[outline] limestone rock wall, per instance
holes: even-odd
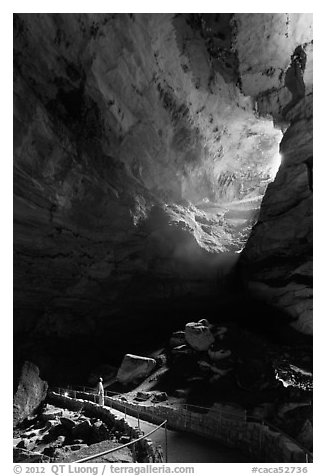
[[[270,112],[285,131],[280,147],[282,161],[274,182],[270,183],[263,200],[258,221],[254,227],[241,258],[244,279],[248,287],[249,295],[259,299],[282,311],[291,325],[304,334],[312,334],[312,290],[313,266],[312,262],[313,244],[313,130],[312,59],[312,41],[308,41],[309,37],[301,35],[293,45],[293,52],[291,62],[279,81],[271,84],[272,88],[261,94],[259,99],[262,113]],[[299,23],[310,21],[308,16],[301,18]],[[311,25],[303,31],[311,34]],[[270,99],[278,96],[277,102]]]
[[[222,252],[239,251],[245,243],[248,231],[229,222],[220,204],[262,196],[270,179],[282,133],[274,126],[271,115],[280,109],[278,97],[290,99],[278,78],[290,66],[292,49],[301,43],[308,52],[311,37],[305,15],[271,14],[267,15],[189,14],[16,14],[14,19],[14,322],[16,331],[56,335],[101,334],[104,324],[112,322],[121,303],[189,295],[202,296],[213,292],[216,281],[217,255]],[[263,46],[258,58],[255,43]],[[305,75],[312,70],[308,58]],[[273,37],[271,50],[268,35]]]
[[[48,384],[39,377],[39,370],[37,366],[30,362],[26,361],[22,368],[17,390],[14,396],[13,407],[13,425],[14,427],[25,420],[27,418],[33,416],[33,414],[40,406],[47,396]]]
[[[282,163],[275,180],[268,188],[262,204],[260,215],[258,221],[253,230],[243,253],[242,262],[245,279],[248,285],[250,295],[269,303],[287,314],[289,321],[294,328],[306,334],[312,334],[312,291],[313,269],[312,257],[313,249],[313,230],[312,159],[313,155],[312,138],[312,95],[310,94],[301,100],[288,115],[291,124],[287,130],[281,143]]]
[[[166,15],[88,14],[24,14],[14,16],[14,286],[15,330],[61,335],[97,333],[121,301],[185,295],[194,292],[204,295],[211,292],[215,282],[214,256],[217,252],[241,249],[245,238],[225,222],[223,213],[197,208],[196,204],[222,197],[227,200],[250,194],[265,173],[265,159],[268,163],[278,146],[273,139],[278,136],[270,120],[255,118],[251,98],[243,96],[236,86],[237,64],[231,51],[229,16],[219,20],[225,38],[219,40],[217,51],[226,51],[221,59],[215,58],[213,70],[209,28],[195,17]],[[238,163],[249,165],[247,173],[240,185],[237,180],[244,173]],[[237,152],[241,141],[244,145],[242,156]],[[254,144],[258,153],[251,154]]]

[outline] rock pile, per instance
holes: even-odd
[[[232,364],[231,360],[232,354],[230,349],[226,348],[226,344],[223,341],[227,332],[227,327],[212,326],[207,319],[202,319],[197,322],[190,322],[185,325],[184,331],[178,331],[173,333],[169,341],[173,361],[184,359],[185,366],[188,362],[192,366],[195,372],[194,363],[200,375],[194,375],[190,377],[192,381],[197,380],[207,380],[211,383],[217,382],[222,377],[228,374],[232,369]],[[186,366],[184,371],[186,374]]]
[[[209,349],[210,345],[214,343],[215,340],[208,326],[200,322],[196,323],[195,322],[191,322],[185,325],[185,340],[194,350],[199,351],[205,351]]]
[[[126,436],[121,429],[114,428],[110,428],[99,419],[86,417],[82,412],[75,412],[59,409],[51,405],[47,404],[46,408],[37,421],[32,423],[29,428],[20,433],[20,438],[15,438],[14,443],[14,462],[35,462],[58,461],[67,457],[73,453],[105,440],[109,440],[113,442],[121,442],[121,438]]]
[[[154,403],[157,403],[162,402],[168,400],[168,396],[166,392],[154,391],[150,391],[146,392],[142,391],[138,391],[134,400],[135,401],[137,402],[142,401],[146,401],[150,400]]]

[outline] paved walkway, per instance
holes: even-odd
[[[199,436],[184,432],[180,432],[172,430],[167,430],[168,438],[168,463],[207,463],[250,462],[249,457],[243,454],[238,450],[228,448],[215,441],[209,440]],[[160,429],[148,437],[154,442],[161,445],[165,455],[165,429]],[[145,434],[154,429],[156,425],[140,419],[140,428]],[[130,426],[135,427],[139,424],[137,418],[127,415],[127,421]],[[107,407],[114,414],[120,418],[124,418],[124,413],[114,409]]]

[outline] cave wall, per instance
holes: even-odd
[[[275,180],[268,188],[263,201],[258,221],[251,234],[242,256],[245,280],[248,287],[249,294],[285,312],[292,326],[303,333],[312,334],[313,326],[312,314],[313,310],[312,292],[313,276],[313,194],[312,171],[313,146],[312,115],[312,93],[300,100],[286,116],[290,123],[281,143],[282,163]]]
[[[15,328],[19,330],[59,334],[96,333],[103,321],[128,299],[147,299],[191,292],[207,293],[207,285],[212,273],[206,250],[199,246],[194,235],[221,250],[227,247],[232,238],[228,230],[220,230],[218,217],[215,222],[218,241],[204,230],[206,216],[199,210],[179,206],[167,211],[167,206],[182,199],[184,162],[197,161],[203,148],[198,134],[192,139],[192,125],[182,98],[175,98],[174,91],[159,74],[167,65],[159,66],[153,43],[160,41],[157,35],[158,20],[148,15],[14,15],[14,40],[14,133],[14,284]],[[174,47],[170,17],[161,15],[161,34]],[[202,273],[199,263],[208,262],[207,270]]]
[[[189,296],[204,296],[214,293],[219,253],[240,251],[248,236],[232,226],[218,207],[207,209],[201,204],[226,202],[255,197],[262,194],[271,178],[269,174],[282,133],[272,123],[292,95],[283,83],[293,50],[299,43],[310,49],[311,33],[302,14],[235,14],[14,14],[14,325],[16,331],[56,335],[94,335],[116,324],[118,309],[127,302],[147,304],[150,300]],[[251,263],[258,262],[249,252],[256,247],[253,234],[245,253]],[[311,70],[309,54],[305,74]],[[260,54],[254,48],[260,44]]]
[[[306,22],[305,36],[301,34],[292,45],[293,50],[290,63],[279,78],[278,83],[268,84],[268,91],[259,93],[259,102],[261,113],[272,113],[276,123],[285,130],[280,146],[282,161],[274,182],[270,183],[263,200],[258,221],[254,227],[241,257],[241,262],[244,279],[250,296],[269,304],[282,312],[288,322],[297,330],[311,336],[313,328],[312,288],[313,274],[313,182],[312,178],[313,162],[313,105],[312,82],[312,41],[308,39],[312,32],[312,15],[307,15],[299,20],[299,26]]]

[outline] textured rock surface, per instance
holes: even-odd
[[[251,295],[283,311],[294,328],[306,334],[312,334],[312,280],[313,222],[312,218],[313,208],[313,187],[312,178],[313,156],[312,86],[307,64],[301,72],[304,82],[299,91],[295,84],[288,86],[292,94],[292,99],[282,108],[283,120],[289,124],[280,145],[282,162],[275,179],[268,187],[263,200],[259,217],[249,239],[242,257],[242,262]],[[306,60],[310,70],[312,61],[311,48],[308,47]],[[293,59],[288,69],[293,69],[295,63]]]
[[[117,374],[117,378],[118,382],[125,384],[131,383],[148,376],[156,366],[156,362],[154,359],[130,354],[126,354],[122,362]]]
[[[45,399],[47,394],[48,384],[39,377],[39,370],[35,365],[30,362],[25,362],[23,366],[17,390],[14,396],[13,409],[13,425],[15,426],[33,414],[33,413]]]
[[[52,461],[75,461],[83,457],[83,451],[86,451],[84,456],[98,453],[102,450],[119,446],[116,437],[121,438],[123,434],[128,434],[124,428],[114,428],[115,437],[113,437],[114,420],[108,419],[106,424],[100,419],[87,416],[82,412],[63,409],[47,404],[45,410],[47,415],[53,415],[53,419],[49,421],[43,413],[37,418],[30,422],[29,431],[15,429],[21,438],[18,438],[18,444],[14,438],[14,460],[22,461],[26,458],[33,455],[33,453],[29,454],[24,451],[18,452],[17,449],[24,450],[32,450],[36,456],[40,454],[50,457]],[[105,443],[105,449],[102,444],[97,446],[93,445],[101,442]],[[130,439],[130,435],[126,437]]]
[[[213,335],[208,327],[200,323],[191,322],[186,324],[185,329],[185,339],[188,344],[195,350],[200,351],[206,351],[215,340]]]
[[[22,14],[14,16],[14,331],[61,336],[103,334],[103,329],[116,329],[118,309],[124,304],[144,303],[145,308],[150,300],[192,295],[201,296],[214,293],[219,253],[240,251],[245,243],[265,189],[276,172],[278,145],[283,133],[274,127],[271,115],[280,120],[282,109],[291,99],[291,93],[284,83],[293,50],[302,44],[307,55],[304,79],[308,95],[311,81],[311,17],[304,14],[129,14]],[[290,290],[298,310],[306,292],[300,284]],[[293,190],[303,188],[303,165],[296,168]],[[246,256],[253,265],[261,261],[251,254],[257,246],[249,244]],[[237,212],[249,203],[242,218],[232,212],[233,202],[239,202]],[[290,128],[287,147],[284,137],[282,154],[291,153]],[[296,274],[305,275],[306,262],[303,258]],[[258,274],[252,279],[269,286],[268,279]],[[295,219],[301,216],[305,205],[300,203]]]
[[[14,63],[15,67],[15,162],[14,167],[15,209],[15,329],[61,335],[96,332],[96,323],[106,320],[122,295],[131,299],[139,293],[138,283],[142,280],[149,284],[146,298],[176,294],[183,295],[192,290],[204,294],[215,279],[214,252],[240,249],[246,238],[223,218],[225,211],[218,200],[230,201],[260,192],[267,186],[260,181],[267,177],[280,135],[270,120],[256,117],[250,97],[245,97],[235,85],[237,79],[236,54],[231,52],[230,18],[224,16],[215,22],[216,31],[225,30],[220,39],[210,33],[210,25],[199,16],[147,15],[53,15],[15,15]],[[165,280],[165,291],[160,285]],[[212,51],[211,42],[217,43]]]

